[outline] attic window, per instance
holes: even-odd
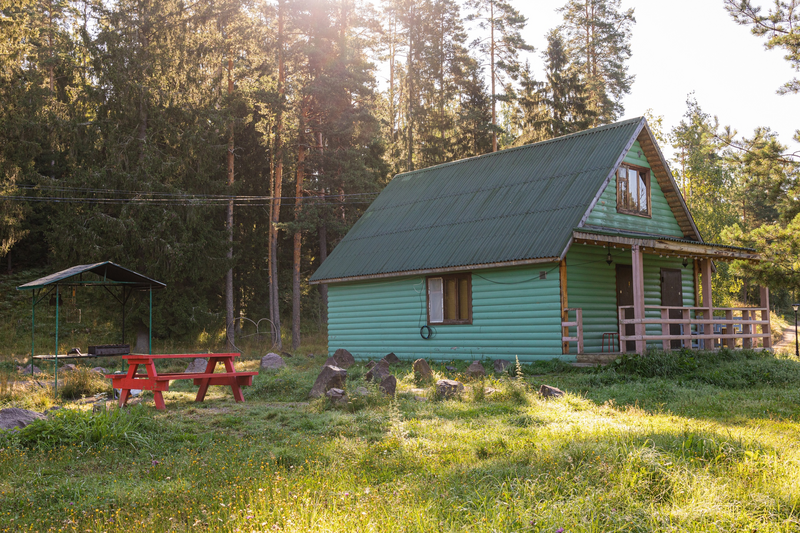
[[[624,164],[617,169],[617,212],[647,217],[651,217],[650,172],[648,168]]]
[[[471,274],[457,274],[437,277],[431,277],[427,279],[428,307],[428,324],[472,324],[471,279]]]

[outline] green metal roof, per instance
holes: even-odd
[[[312,282],[408,272],[560,257],[602,185],[616,168],[645,124],[644,118],[636,118],[550,140],[397,175],[381,193],[311,278]]]
[[[74,266],[27,283],[17,287],[17,290],[29,290],[42,288],[51,284],[72,285],[124,285],[138,289],[165,289],[165,284],[147,277],[109,261],[92,264]],[[91,273],[103,279],[69,280],[84,273]]]

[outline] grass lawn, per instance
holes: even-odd
[[[213,386],[204,404],[193,404],[194,388],[186,382],[175,383],[165,396],[167,411],[157,412],[148,396],[141,405],[92,413],[86,406],[60,409],[50,419],[0,436],[0,531],[242,531],[567,531],[800,531],[800,423],[800,362],[749,352],[700,353],[653,354],[645,360],[625,359],[605,369],[577,369],[554,361],[525,366],[521,379],[498,375],[474,382],[437,364],[432,366],[439,377],[461,378],[468,387],[460,399],[437,400],[432,387],[416,384],[408,362],[392,369],[399,381],[396,399],[387,399],[375,390],[343,407],[331,407],[324,399],[307,403],[307,395],[325,356],[295,355],[283,370],[259,375],[245,392],[246,404],[234,404],[229,390]],[[542,400],[535,392],[540,384],[555,385],[569,393],[560,399]],[[365,368],[360,363],[349,370],[348,390],[362,385]],[[31,401],[6,395],[0,407]],[[254,358],[238,363],[240,369],[257,368]]]

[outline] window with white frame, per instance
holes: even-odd
[[[441,276],[436,276],[427,278],[428,324],[472,324],[471,275],[467,274],[456,274]]]

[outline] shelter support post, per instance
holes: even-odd
[[[706,309],[704,312],[704,318],[710,321],[713,317],[712,285],[711,281],[712,269],[712,264],[710,259],[702,259],[700,264],[701,274],[702,307]],[[713,333],[713,325],[709,324],[702,325],[704,335]],[[704,349],[714,349],[713,341],[700,340]]]
[[[632,274],[634,313],[634,318],[638,321],[635,325],[635,336],[642,338],[645,334],[645,325],[639,321],[645,319],[644,294],[644,282],[643,255],[639,245],[633,245],[631,249],[632,257]],[[644,355],[646,348],[646,341],[642,340],[636,340],[636,350],[639,355]]]
[[[31,375],[33,375],[33,369],[35,350],[35,312],[36,296],[36,292],[34,289],[32,292],[32,329],[31,346],[31,350],[30,367]]]
[[[122,302],[122,344],[126,343],[125,342],[125,330],[126,308],[126,292],[124,286],[122,290],[123,295]]]
[[[149,291],[149,297],[150,301],[149,308],[149,354],[152,355],[152,324],[153,304],[153,300],[152,285]]]
[[[59,290],[59,286],[57,283],[56,287],[56,291],[55,300],[56,304],[55,323],[55,356],[54,360],[55,368],[55,394],[57,397],[58,385],[58,351],[59,317],[59,303],[60,295]]]
[[[771,326],[769,322],[770,318],[770,313],[769,290],[767,287],[760,287],[760,305],[763,310],[761,312],[761,321],[767,321],[767,324],[762,324],[761,329],[762,334],[770,334],[766,337],[763,337],[762,342],[762,348],[772,348],[771,331]]]

